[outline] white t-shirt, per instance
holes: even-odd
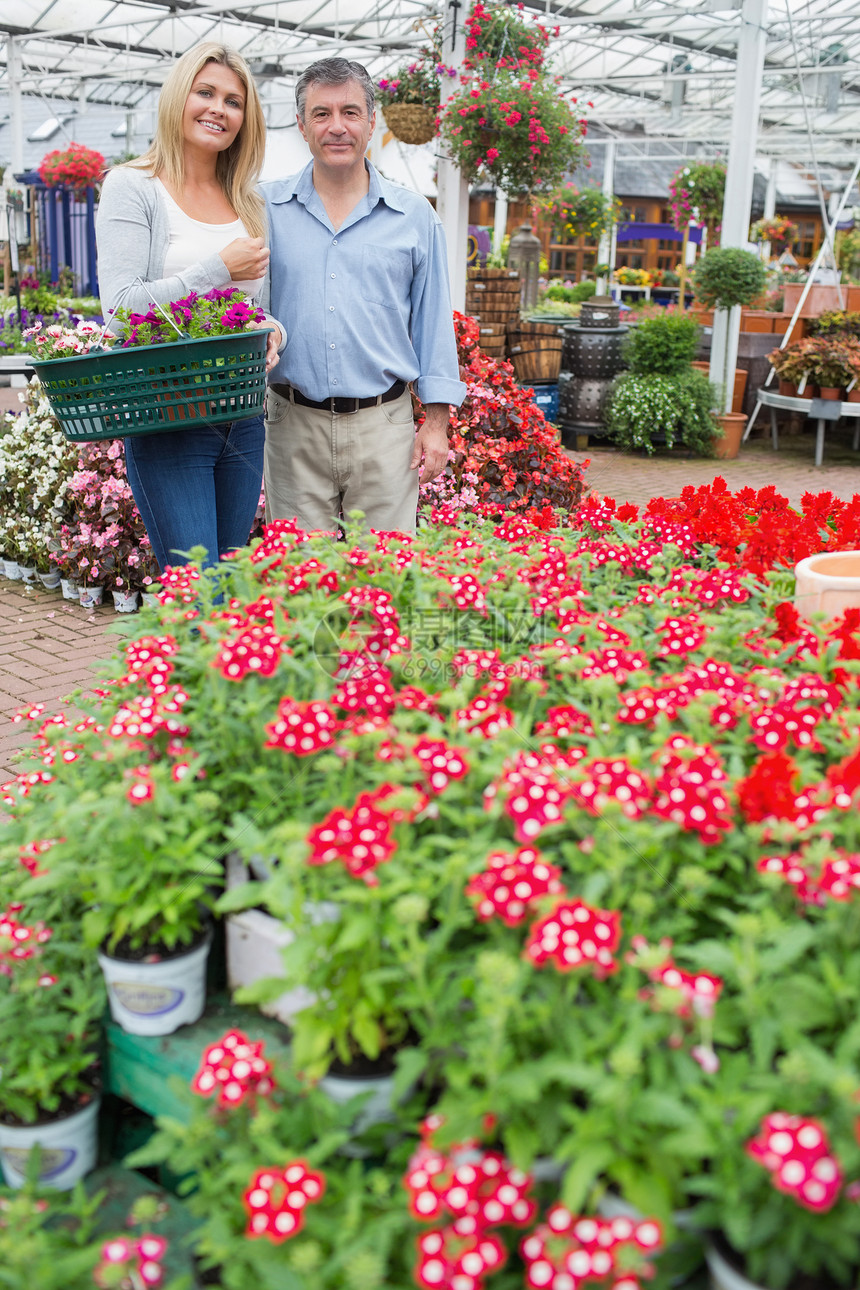
[[[213,253],[219,253],[236,238],[249,236],[241,219],[225,224],[214,224],[193,219],[184,212],[171,196],[159,178],[157,182],[166,200],[169,218],[170,238],[162,275],[167,278],[180,273],[188,267]],[[264,277],[253,280],[224,280],[223,287],[232,286],[250,297],[255,297],[263,285]]]

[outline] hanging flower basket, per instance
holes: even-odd
[[[391,103],[383,108],[387,126],[398,140],[409,145],[418,145],[430,141],[436,133],[436,119],[434,110],[422,104],[414,103]]]

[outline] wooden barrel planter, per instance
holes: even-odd
[[[564,341],[564,329],[558,325],[526,322],[507,328],[508,355],[518,381],[542,381],[546,382],[557,381],[559,375]]]

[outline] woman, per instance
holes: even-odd
[[[190,49],[171,70],[160,94],[155,138],[145,155],[110,172],[103,186],[96,226],[101,301],[105,313],[119,306],[146,313],[151,302],[165,304],[188,295],[233,286],[251,297],[266,296],[268,258],[264,206],[254,187],[264,156],[265,125],[261,105],[249,69],[239,53],[209,41]],[[204,545],[211,561],[247,542],[260,496],[263,462],[263,415],[215,426],[204,422],[182,430],[132,436],[124,441],[128,479],[160,565],[183,564],[190,547]],[[283,335],[278,327],[268,339],[267,370],[274,366]]]

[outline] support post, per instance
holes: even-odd
[[[773,155],[770,159],[764,203],[763,215],[765,219],[773,218],[775,214],[777,158]],[[762,244],[761,254],[763,262],[767,263],[770,259],[771,253],[771,245],[769,240]]]
[[[615,139],[607,138],[604,145],[604,165],[602,185],[602,192],[605,198],[613,199],[614,194],[614,178],[617,144]],[[608,282],[614,263],[615,237],[615,224],[610,230],[604,230],[601,234],[598,249],[598,263],[605,263],[609,265]],[[600,283],[604,280],[599,278],[597,287],[598,291],[602,290]]]
[[[683,230],[682,243],[682,249],[679,278],[679,296],[678,305],[681,312],[685,312],[685,297],[687,277],[687,251],[689,243],[689,223],[688,221]]]
[[[455,310],[463,312],[465,308],[469,194],[469,186],[461,171],[448,156],[441,154],[439,158],[437,188],[437,208],[446,236],[452,306]],[[465,55],[465,30],[457,16],[462,7],[461,0],[447,0],[440,42],[443,62],[459,69]],[[459,77],[448,84],[449,91],[453,91],[459,83]]]
[[[507,196],[500,188],[496,188],[495,193],[494,220],[493,247],[493,254],[499,257],[507,229],[507,225],[509,205]]]
[[[21,54],[16,38],[10,35],[6,37],[7,53],[7,79],[9,91],[10,107],[10,169],[13,175],[24,170],[24,132],[21,79],[22,73]]]
[[[722,221],[721,245],[725,247],[742,247],[748,242],[748,234],[761,97],[761,85],[767,34],[766,28],[768,0],[743,0],[735,77],[735,90]],[[740,323],[740,308],[729,311],[716,309],[711,354],[710,379],[717,384],[725,383],[724,412],[731,410]]]

